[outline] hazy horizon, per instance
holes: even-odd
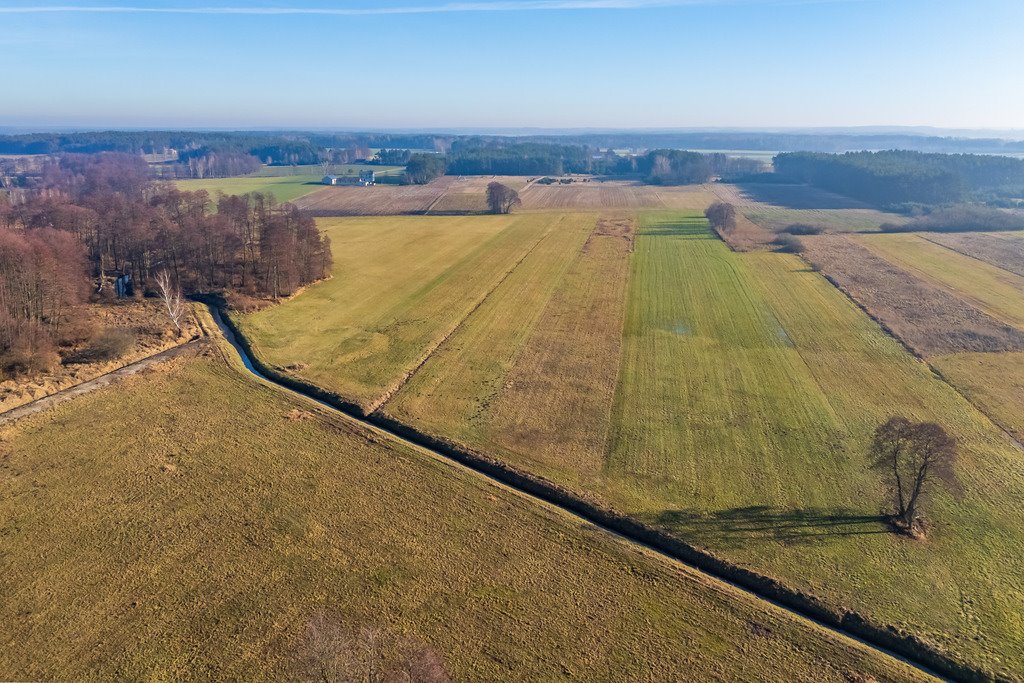
[[[1024,3],[999,0],[949,6],[921,0],[512,0],[451,3],[435,0],[334,1],[170,0],[148,3],[71,0],[54,5],[0,0],[5,29],[0,44],[25,56],[9,74],[0,128],[318,129],[343,130],[673,129],[758,130],[870,127],[912,127],[1003,132],[1024,126],[1024,92],[1009,86],[1024,51],[1014,29],[1024,21]]]

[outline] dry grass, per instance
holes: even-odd
[[[1020,602],[1024,581],[1017,559],[1024,545],[1023,469],[1019,453],[981,413],[908,353],[849,300],[795,256],[770,253],[736,254],[710,235],[699,213],[647,213],[630,256],[623,223],[612,220],[593,232],[593,215],[572,212],[515,216],[541,221],[541,241],[472,306],[409,346],[410,359],[425,339],[440,345],[386,408],[406,421],[487,451],[590,495],[829,601],[911,630],[924,640],[1007,675],[1024,667]],[[277,309],[282,317],[263,334],[291,335],[292,357],[271,356],[279,364],[308,362],[330,388],[350,385],[352,367],[331,364],[339,331],[321,323],[358,308],[364,317],[377,310],[348,292],[374,291],[377,308],[401,305],[404,321],[417,309],[403,289],[433,234],[439,244],[460,243],[467,231],[500,219],[488,217],[457,221],[435,218],[339,221],[332,236],[340,257],[353,259],[336,277],[366,278],[356,287],[296,305],[330,285],[325,283]],[[886,492],[878,475],[867,467],[865,452],[873,429],[894,413],[940,421],[961,441],[964,499],[939,494],[929,511],[934,527],[926,543],[912,543],[888,532],[878,517]],[[909,277],[843,236],[804,238],[819,245],[838,273],[899,313],[901,301],[923,302],[920,336],[947,345],[981,340],[979,319],[1017,341],[1016,332],[958,301],[948,305],[945,291]],[[630,273],[622,340],[611,336],[621,315],[615,298],[626,277]],[[432,321],[444,308],[432,302],[421,316]],[[931,317],[936,311],[951,315],[944,330]],[[415,226],[405,243],[394,240],[398,230]],[[441,299],[466,290],[454,287],[436,294]],[[609,415],[608,391],[614,385],[617,393]]]
[[[703,210],[712,200],[707,186],[686,186],[666,187],[646,185],[637,182],[592,180],[588,182],[575,182],[566,185],[560,184],[543,185],[534,183],[521,193],[523,209],[544,210],[578,210],[587,211],[650,208],[683,208]]]
[[[461,213],[484,213],[488,211],[486,200],[486,187],[491,182],[500,182],[520,192],[527,184],[531,178],[516,176],[461,176],[448,185],[445,191],[429,208],[429,213],[434,214]]]
[[[926,239],[971,257],[984,261],[1009,272],[1024,277],[1024,237],[1003,234],[965,233],[931,233],[926,235]]]
[[[543,240],[459,327],[416,373],[402,391],[384,408],[388,413],[429,429],[464,439],[480,430],[488,406],[501,386],[559,282],[592,231],[596,217],[591,214],[547,214],[546,220],[551,226]]]
[[[598,224],[555,292],[503,384],[487,416],[489,440],[502,449],[530,459],[532,466],[559,472],[573,480],[586,480],[599,475],[603,468],[619,363],[630,254],[633,250],[634,222],[602,220]]]
[[[191,316],[179,337],[157,301],[126,301],[112,304],[93,304],[86,306],[88,325],[100,334],[109,328],[134,334],[131,346],[117,358],[71,363],[59,366],[55,371],[37,376],[0,381],[0,413],[71,387],[117,369],[145,357],[183,343],[199,333],[198,323]],[[74,357],[89,344],[85,343],[78,349],[64,349],[64,355]]]
[[[296,202],[298,206],[314,216],[358,216],[439,213],[481,213],[486,211],[486,186],[491,182],[498,181],[520,190],[527,182],[527,178],[516,176],[442,176],[424,185],[378,185],[370,187],[326,187]]]
[[[1001,321],[1019,328],[1024,328],[1024,278],[985,262],[959,253],[914,234],[899,234],[862,236],[859,241],[874,253],[925,281],[947,290],[976,308]]]
[[[924,680],[907,668],[700,576],[633,549],[588,526],[429,457],[241,375],[215,357],[176,361],[164,372],[134,377],[116,390],[94,393],[3,431],[0,449],[0,678],[15,680],[283,680],[343,676],[425,680],[676,680],[684,678],[774,681]],[[287,420],[296,408],[317,414],[311,419]]]
[[[998,352],[1024,349],[1024,333],[993,318],[946,289],[918,278],[878,256],[867,248],[847,237],[839,236],[802,237],[806,257],[854,298],[903,341],[922,355],[940,355],[959,352]]]
[[[433,357],[386,409],[388,413],[422,428],[522,461],[546,471],[591,475],[601,470],[621,342],[624,296],[634,225],[631,217],[619,215],[604,216],[595,222],[592,215],[578,214],[544,242]]]
[[[240,323],[262,358],[283,368],[298,368],[294,374],[370,407],[420,365],[424,357],[436,348],[534,246],[565,219],[556,215],[525,214],[508,216],[455,217],[398,217],[326,220],[319,223],[331,238],[335,257],[333,277],[284,303],[241,318]]]

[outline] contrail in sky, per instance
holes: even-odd
[[[0,14],[88,13],[107,14],[180,14],[203,15],[331,15],[344,16],[491,12],[570,10],[633,9],[717,5],[757,4],[767,5],[819,4],[860,0],[498,0],[494,2],[455,2],[436,5],[415,5],[388,7],[269,7],[247,6],[221,7],[154,7],[128,5],[90,6],[59,5],[47,6],[14,6],[0,7]]]

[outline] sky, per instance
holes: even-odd
[[[0,0],[0,50],[6,66],[0,93],[0,126],[55,127],[322,128],[326,129],[796,127],[894,125],[998,129],[1024,129],[1024,0],[451,0],[115,0]]]

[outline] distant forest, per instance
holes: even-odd
[[[839,155],[803,152],[778,154],[774,160],[775,173],[784,179],[808,184],[881,206],[897,206],[903,204],[948,204],[971,200],[991,200],[1003,196],[1020,196],[1024,191],[1024,160],[1001,156],[930,154],[908,151],[844,153]]]

